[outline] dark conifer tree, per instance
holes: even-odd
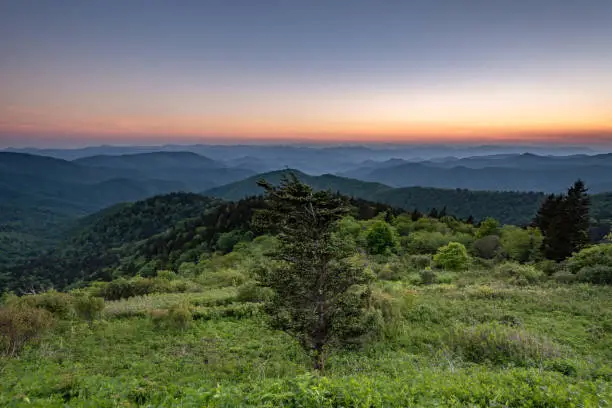
[[[551,195],[544,201],[535,218],[533,224],[539,228],[544,236],[542,250],[546,258],[558,261],[562,261],[588,244],[589,238],[588,234],[589,226],[589,207],[590,201],[584,183],[579,179],[568,191],[567,195]]]
[[[311,187],[300,182],[293,173],[276,187],[263,180],[257,183],[265,189],[268,208],[256,214],[255,223],[266,229],[271,228],[278,231],[279,246],[273,257],[280,262],[277,266],[259,273],[260,284],[274,289],[275,294],[267,308],[273,326],[285,331],[296,338],[310,355],[316,370],[323,370],[327,350],[331,346],[354,340],[371,330],[374,326],[368,315],[370,292],[367,288],[373,277],[367,270],[352,263],[349,258],[357,253],[354,244],[335,236],[336,222],[351,212],[345,199],[324,191],[315,192]],[[365,289],[361,291],[353,289],[357,286]]]

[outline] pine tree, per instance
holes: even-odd
[[[370,294],[369,285],[374,276],[364,268],[355,266],[348,260],[355,252],[355,246],[337,238],[334,233],[337,221],[349,213],[349,208],[344,199],[324,191],[314,192],[312,188],[300,182],[294,174],[282,180],[280,186],[276,187],[263,180],[258,183],[265,191],[268,208],[256,214],[254,221],[258,226],[278,231],[279,246],[273,256],[278,262],[278,266],[260,274],[260,284],[273,289],[275,294],[267,309],[274,327],[285,331],[297,339],[311,357],[315,370],[323,370],[326,353],[330,347],[355,339],[365,334],[373,325],[367,321]]]
[[[542,204],[534,220],[533,224],[541,230],[544,237],[542,250],[546,258],[558,261],[562,261],[588,244],[589,240],[588,232],[589,226],[589,209],[590,201],[584,183],[579,179],[568,191],[567,195],[550,195]]]

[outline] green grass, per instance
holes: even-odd
[[[19,357],[0,359],[0,406],[79,407],[160,406],[195,407],[209,406],[380,407],[395,406],[586,407],[609,406],[612,402],[610,382],[612,378],[612,288],[604,286],[543,284],[517,287],[481,272],[469,272],[470,285],[457,278],[455,283],[414,286],[404,282],[379,282],[391,294],[411,297],[395,335],[387,336],[357,349],[332,352],[323,377],[309,373],[309,361],[295,341],[283,333],[268,329],[256,303],[237,303],[235,287],[208,289],[200,293],[155,294],[107,303],[103,319],[90,326],[81,321],[63,321],[40,344],[26,348]],[[188,304],[194,313],[194,323],[186,330],[157,329],[148,313],[153,310],[166,309],[176,304]],[[530,351],[515,342],[517,333],[528,339]],[[475,360],[468,351],[474,348],[490,358]],[[539,352],[541,344],[554,347],[555,353]],[[482,331],[499,336],[475,339]],[[452,334],[471,333],[459,339]]]

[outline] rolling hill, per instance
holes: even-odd
[[[208,190],[204,194],[230,200],[235,200],[250,196],[261,194],[263,190],[255,183],[262,178],[274,184],[279,182],[283,175],[293,172],[303,181],[320,190],[328,189],[349,196],[382,203],[408,210],[417,209],[426,213],[433,208],[441,209],[446,208],[447,212],[461,218],[472,216],[477,220],[492,216],[504,223],[522,225],[530,223],[541,203],[546,197],[545,193],[531,192],[476,191],[464,189],[448,189],[421,187],[394,188],[380,183],[369,182],[332,175],[311,176],[292,169],[261,174],[244,180]],[[592,196],[592,212],[597,221],[612,220],[612,193],[607,194],[597,194]]]

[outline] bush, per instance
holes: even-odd
[[[520,262],[526,262],[535,259],[539,254],[541,246],[543,242],[543,237],[539,229],[535,228],[530,228],[524,229],[514,226],[503,226],[501,234],[501,244],[503,249],[510,259]]]
[[[185,330],[190,326],[193,319],[192,313],[186,305],[179,304],[171,306],[169,310],[154,310],[150,312],[151,319],[156,328],[163,329]]]
[[[274,294],[273,290],[267,287],[262,287],[255,283],[248,283],[239,287],[236,299],[239,302],[266,302],[270,300]]]
[[[411,269],[420,270],[430,267],[432,262],[432,256],[430,255],[425,255],[421,254],[423,255],[412,255],[407,258],[407,264],[411,266],[413,268]]]
[[[495,235],[490,235],[479,239],[475,241],[472,245],[472,251],[474,255],[480,258],[488,259],[492,259],[496,257],[500,251],[501,247],[500,238]]]
[[[601,244],[585,248],[568,259],[566,264],[569,271],[576,275],[577,280],[584,282],[588,282],[598,284],[612,284],[612,244]]]
[[[451,242],[447,245],[439,248],[433,259],[435,265],[448,270],[458,271],[467,269],[470,260],[465,247],[463,244],[456,242]]]
[[[582,282],[586,282],[596,284],[612,284],[612,265],[595,265],[593,266],[588,266],[581,269],[579,271],[575,276],[577,281]]]
[[[559,271],[553,275],[553,278],[556,282],[564,284],[570,284],[576,282],[577,278],[576,275],[575,275],[568,271]]]
[[[493,218],[489,217],[482,221],[476,231],[476,237],[481,238],[492,235],[499,235],[500,231],[500,225],[498,221]]]
[[[107,300],[115,300],[124,299],[137,296],[141,296],[153,293],[168,293],[180,291],[181,287],[166,279],[137,277],[130,279],[120,278],[107,283],[98,284],[94,287],[93,296],[101,297]]]
[[[0,346],[4,355],[12,356],[19,352],[26,344],[34,342],[47,332],[54,322],[52,313],[42,308],[32,307],[25,305],[13,305],[0,308]]]
[[[26,295],[12,299],[10,303],[21,305],[32,308],[44,309],[60,319],[65,319],[70,318],[73,314],[73,299],[71,295],[55,291],[49,291],[43,293],[31,295]]]
[[[575,254],[567,260],[567,267],[570,272],[577,274],[581,269],[598,265],[612,266],[612,244],[599,244],[601,245],[596,245],[586,248]]]
[[[547,359],[554,359],[560,356],[559,348],[550,341],[539,338],[528,332],[499,324],[483,324],[472,327],[464,328],[454,328],[449,337],[449,342],[452,350],[469,361],[477,363],[512,364],[522,366],[529,365]]]
[[[431,268],[427,268],[423,270],[422,270],[419,275],[420,275],[421,283],[424,284],[432,284],[437,282],[437,275]]]
[[[512,282],[520,285],[529,284],[533,284],[539,281],[543,276],[543,272],[530,265],[523,265],[512,262],[507,262],[498,266],[496,270],[499,275],[512,278]]]
[[[390,286],[386,287],[373,289],[370,300],[372,308],[378,311],[382,317],[384,324],[384,332],[387,336],[391,337],[398,333],[401,329],[406,317],[412,308],[414,301],[414,295],[412,292],[402,288],[396,288]]]
[[[176,273],[172,271],[168,270],[161,270],[157,272],[157,278],[166,280],[171,281],[175,280],[178,277]]]
[[[90,324],[95,320],[100,317],[105,306],[104,299],[99,297],[85,296],[80,296],[75,299],[74,306],[76,312],[79,317],[85,320]]]
[[[398,234],[392,226],[383,221],[377,221],[366,231],[366,242],[369,253],[375,255],[382,255],[396,250],[398,246]]]
[[[235,269],[231,268],[225,268],[220,270],[203,274],[198,280],[198,282],[205,286],[215,286],[219,287],[234,286],[239,286],[245,283],[248,279],[246,275],[239,271]]]

